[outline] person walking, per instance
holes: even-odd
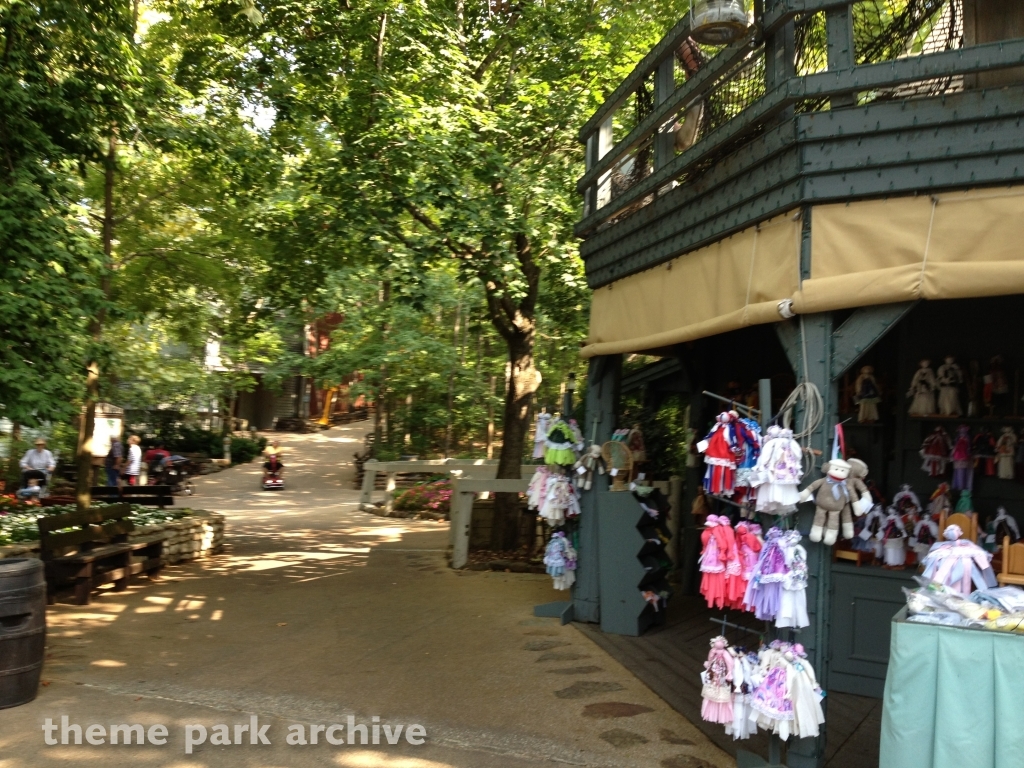
[[[105,460],[105,469],[107,476],[107,487],[118,487],[124,462],[124,448],[122,443],[119,438],[115,436],[111,441],[111,445]]]
[[[140,438],[136,435],[131,435],[128,439],[128,449],[127,462],[125,470],[125,475],[126,483],[131,486],[137,486],[139,482],[139,476],[141,471],[142,455],[142,451],[140,445]]]
[[[45,438],[36,438],[34,448],[29,450],[24,454],[19,463],[22,473],[22,488],[27,487],[29,479],[38,479],[41,484],[46,484],[50,475],[55,469],[55,459],[53,455],[47,448]]]

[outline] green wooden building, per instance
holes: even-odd
[[[747,29],[726,45],[700,44],[699,16],[689,13],[638,65],[579,132],[587,148],[587,170],[577,185],[585,203],[577,231],[593,300],[585,357],[590,359],[585,432],[605,441],[618,426],[623,356],[642,354],[662,359],[628,379],[651,399],[673,392],[689,404],[693,428],[705,431],[721,407],[700,393],[768,381],[774,407],[801,380],[815,384],[824,401],[824,418],[809,444],[827,456],[835,422],[851,417],[849,385],[861,365],[873,364],[883,390],[882,417],[876,424],[847,424],[849,442],[887,498],[908,482],[925,501],[940,480],[921,470],[920,442],[936,425],[970,424],[974,432],[1024,426],[1021,323],[1024,287],[1024,2],[1005,0],[763,0],[748,10]],[[832,561],[830,548],[805,542],[811,559],[810,626],[799,635],[826,689],[880,697],[888,659],[889,620],[901,605],[910,573]],[[584,496],[580,567],[570,615],[625,635],[642,633],[648,608],[635,589],[628,550],[636,545],[622,515],[631,502],[604,486]],[[956,357],[966,373],[963,420],[908,417],[906,390],[921,357],[940,363],[947,354]],[[1024,520],[1024,484],[978,473],[973,495],[982,520],[1001,505]],[[687,515],[703,467],[687,471],[679,552],[684,591],[695,589],[699,533]],[[791,743],[786,759],[789,766],[824,765],[825,737]],[[1010,390],[993,399],[990,379],[999,358]]]

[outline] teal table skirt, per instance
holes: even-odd
[[[904,609],[893,619],[890,656],[884,692],[879,768],[1022,768],[1024,764],[1024,635],[906,622]]]

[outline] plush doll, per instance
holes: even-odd
[[[1011,544],[1019,541],[1021,537],[1018,523],[1014,517],[1009,516],[1005,507],[1000,506],[997,510],[997,516],[986,523],[983,544],[984,549],[991,553],[995,553],[1002,547],[1004,538],[1009,536]]]
[[[852,496],[848,479],[850,475],[851,465],[843,459],[833,459],[821,467],[826,476],[811,483],[800,495],[800,501],[805,502],[814,497],[816,510],[809,538],[813,543],[822,542],[827,546],[832,546],[838,537],[840,518],[842,514],[844,538],[853,538],[853,522],[851,513],[854,501],[861,505],[865,512],[871,507],[871,495],[866,491],[859,500]]]
[[[706,671],[702,675],[703,682],[702,691],[703,702],[701,712],[704,721],[723,724],[731,724],[733,720],[732,693],[732,682],[734,660],[727,650],[727,639],[719,635],[711,640],[711,649],[704,665]]]
[[[844,511],[842,517],[843,523],[842,534],[844,539],[853,539],[853,517],[860,517],[869,512],[874,503],[873,497],[865,479],[869,471],[866,463],[856,458],[852,458],[847,461],[851,467],[847,485],[851,493],[852,503],[849,509]]]
[[[545,463],[549,465],[562,466],[571,466],[575,464],[577,458],[575,437],[571,425],[557,416],[551,424],[546,436]]]
[[[952,489],[957,490],[970,490],[973,486],[973,459],[971,451],[971,443],[970,428],[964,424],[958,428],[957,437],[950,456],[953,466]]]
[[[944,416],[961,416],[962,412],[960,404],[960,388],[964,382],[963,372],[952,356],[947,356],[937,371],[937,382],[939,389],[938,409],[940,414]]]
[[[895,504],[888,508],[886,516],[881,525],[881,530],[878,534],[883,544],[883,551],[884,567],[894,569],[901,569],[905,567],[906,561],[906,544],[907,534],[902,515]]]
[[[997,583],[991,564],[991,555],[972,542],[964,539],[962,530],[956,524],[947,526],[942,536],[945,540],[934,545],[922,562],[924,569],[923,574],[924,578],[952,587],[964,595],[970,595],[973,586],[981,589],[995,587]]]
[[[881,398],[877,382],[874,375],[872,366],[863,366],[854,386],[854,401],[858,406],[858,423],[873,423],[879,420],[878,404]]]
[[[907,397],[912,399],[908,414],[912,416],[930,416],[936,413],[935,394],[937,387],[935,374],[931,367],[931,361],[927,359],[921,359],[919,367],[912,379],[908,392]]]
[[[594,443],[575,464],[576,474],[576,486],[583,490],[591,490],[595,473],[602,475],[606,473],[605,463],[603,459],[601,446]]]
[[[923,458],[922,469],[932,477],[940,477],[945,475],[947,467],[950,461],[950,455],[952,447],[949,435],[945,428],[938,425],[929,436],[925,438],[918,454]]]
[[[927,514],[932,517],[938,519],[944,512],[948,514],[953,509],[953,505],[950,493],[950,486],[946,483],[941,483],[931,495]]]
[[[719,413],[715,425],[704,439],[698,443],[698,450],[705,455],[706,470],[704,480],[704,491],[713,495],[732,496],[734,492],[735,474],[737,463],[737,448],[741,448],[735,422],[739,417],[734,411]]]
[[[1012,427],[1005,426],[1001,430],[1001,434],[995,446],[997,473],[999,478],[1013,480],[1015,472],[1014,464],[1017,446],[1017,438]]]
[[[972,441],[972,453],[975,460],[974,468],[989,477],[995,476],[996,442],[991,432],[983,427],[974,437]]]

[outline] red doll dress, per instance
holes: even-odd
[[[698,444],[698,449],[704,454],[707,467],[703,482],[706,493],[722,496],[732,496],[734,489],[737,460],[738,438],[733,416],[728,412],[722,412],[717,418],[716,423],[705,439]]]
[[[723,608],[725,604],[725,575],[726,565],[721,553],[720,542],[724,540],[720,534],[716,536],[716,530],[719,526],[719,517],[715,515],[709,515],[706,522],[706,527],[701,536],[703,547],[699,560],[702,577],[700,592],[704,597],[709,607]]]

